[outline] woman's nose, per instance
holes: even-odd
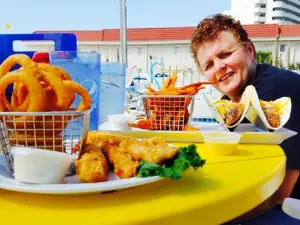
[[[215,72],[219,72],[224,71],[224,70],[226,67],[226,65],[222,62],[217,62],[215,63],[216,67],[216,68]]]

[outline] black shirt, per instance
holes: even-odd
[[[290,130],[297,132],[298,134],[286,140],[280,145],[284,151],[286,155],[287,159],[287,169],[292,170],[300,170],[300,91],[300,75],[291,71],[282,69],[266,64],[258,64],[254,81],[252,85],[255,87],[259,97],[259,99],[267,101],[275,100],[282,97],[291,97],[292,106],[290,118],[284,127]]]

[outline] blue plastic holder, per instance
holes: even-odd
[[[73,80],[79,83],[87,89],[92,99],[92,107],[90,115],[90,123],[89,130],[97,130],[99,125],[100,103],[100,72],[101,70],[100,57],[99,53],[85,52],[54,51],[49,53],[50,63],[51,64],[62,67],[69,73]],[[72,107],[77,107],[82,99],[77,95]]]
[[[32,57],[35,52],[33,51],[14,51],[13,47],[14,41],[53,41],[54,43],[54,47],[55,51],[77,51],[77,39],[75,35],[75,34],[66,33],[62,33],[60,34],[4,34],[0,35],[0,63],[1,63],[9,56],[17,53],[20,54],[25,54],[32,58]],[[12,94],[13,88],[12,84],[7,88],[6,93],[6,97],[10,100]],[[19,66],[16,66],[11,69],[15,69],[19,68]]]
[[[111,114],[124,114],[125,100],[126,92],[122,89],[100,82],[100,89],[101,92],[100,97],[100,125],[107,120],[107,116]],[[124,88],[125,88],[126,64],[124,63],[113,62],[111,63],[101,63],[101,79],[109,82],[114,83]]]

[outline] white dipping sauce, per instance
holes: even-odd
[[[77,156],[65,153],[52,151],[33,148],[23,147],[14,147],[11,149],[14,159],[14,167],[15,177],[16,181],[24,183],[43,184],[54,184],[61,183],[64,179],[67,172],[73,160],[77,159]]]
[[[128,123],[132,123],[136,118],[135,116],[126,115],[122,114],[114,114],[112,115],[108,115],[109,126],[111,129],[118,130],[128,130],[132,129],[128,126]]]

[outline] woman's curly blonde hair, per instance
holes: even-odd
[[[251,40],[249,39],[248,34],[239,21],[237,21],[229,15],[217,14],[210,17],[208,17],[202,20],[194,31],[191,38],[191,49],[193,58],[200,70],[201,68],[199,62],[197,58],[197,53],[200,46],[207,42],[215,40],[218,36],[220,32],[225,31],[230,31],[235,37],[238,42],[242,44],[250,43],[255,51],[255,48]]]

